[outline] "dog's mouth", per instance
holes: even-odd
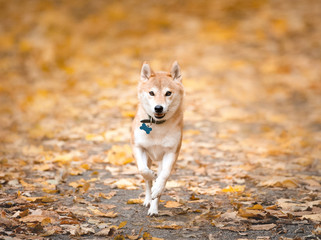
[[[161,119],[166,115],[164,113],[160,114],[156,113],[154,114],[155,118],[160,119]]]

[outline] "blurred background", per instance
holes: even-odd
[[[168,70],[174,60],[178,60],[182,68],[186,93],[185,128],[186,132],[186,154],[192,155],[187,149],[197,138],[202,138],[204,148],[226,151],[242,151],[248,158],[260,156],[297,161],[301,164],[295,169],[299,171],[303,167],[314,171],[320,157],[321,123],[321,45],[321,33],[319,25],[321,21],[321,2],[317,0],[299,1],[257,0],[195,1],[138,1],[134,0],[116,1],[76,1],[34,1],[0,1],[0,132],[2,153],[6,155],[6,161],[28,153],[25,147],[38,146],[49,140],[66,141],[82,140],[104,143],[128,143],[130,124],[137,105],[136,88],[142,62],[148,60],[154,70]],[[211,141],[214,145],[205,145]]]

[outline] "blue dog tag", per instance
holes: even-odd
[[[144,122],[140,127],[141,130],[144,130],[148,135],[152,130],[152,128],[147,126]]]

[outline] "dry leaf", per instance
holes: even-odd
[[[164,207],[169,208],[177,208],[182,206],[182,204],[178,202],[174,201],[167,201],[165,205],[164,206]]]
[[[112,227],[105,228],[95,234],[97,236],[104,236],[108,237],[106,236],[110,237],[113,236],[116,232],[117,231],[117,227],[115,226],[110,226]]]
[[[126,179],[124,178],[122,179],[121,179],[113,183],[117,188],[121,189],[134,190],[138,189],[138,186],[137,188],[135,180],[130,179]]]
[[[278,199],[276,204],[282,208],[283,210],[296,212],[300,211],[304,211],[308,209],[310,206],[307,204],[301,203],[297,203],[293,201],[290,199]]]
[[[120,145],[113,145],[111,149],[108,152],[107,158],[107,162],[116,165],[124,165],[134,161],[133,157],[132,156],[132,151],[130,146],[128,145],[118,146]]]
[[[20,198],[21,198],[27,201],[34,202],[39,202],[48,203],[52,202],[57,201],[57,199],[53,197],[49,196],[35,197],[26,197],[21,195]]]
[[[107,194],[101,193],[100,191],[99,196],[100,197],[101,197],[105,199],[110,199],[114,196],[115,196],[117,192],[116,191],[112,191]]]
[[[279,177],[274,177],[268,180],[261,182],[258,186],[276,187],[291,188],[295,188],[299,187],[299,183],[293,178],[282,177],[278,176]]]
[[[127,204],[141,204],[145,201],[142,199],[129,199],[127,202]]]
[[[258,210],[254,210],[244,209],[240,208],[239,211],[239,216],[246,218],[247,218],[263,219],[265,215],[266,214],[262,211]]]
[[[93,207],[87,207],[87,209],[91,211],[93,214],[97,216],[111,218],[115,218],[118,214],[113,212],[113,211],[108,212],[106,213],[102,212],[98,209]]]
[[[319,223],[321,222],[321,213],[317,214],[312,214],[304,215],[300,218],[303,219],[308,219],[314,222]]]
[[[118,229],[123,228],[127,223],[127,221],[124,221],[120,223],[118,227]]]
[[[270,224],[264,224],[252,225],[248,228],[251,230],[258,231],[265,231],[273,229],[275,226],[276,228],[276,224],[272,224],[274,223]]]
[[[223,189],[222,188],[222,192],[229,193],[239,192],[243,192],[245,189],[245,185],[237,185],[233,186],[229,186]]]
[[[164,222],[160,225],[153,226],[154,228],[163,229],[170,229],[177,230],[182,228],[184,224],[182,223],[176,222],[166,221]]]
[[[246,208],[248,209],[251,210],[264,210],[263,206],[259,204],[255,204],[254,206],[250,207]]]

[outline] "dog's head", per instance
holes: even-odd
[[[158,72],[154,73],[149,64],[145,62],[142,67],[141,72],[141,77],[138,89],[138,95],[140,102],[147,114],[151,116],[155,119],[161,120],[166,120],[175,114],[182,104],[184,93],[182,82],[182,78],[180,68],[176,60],[172,65],[170,72]]]

